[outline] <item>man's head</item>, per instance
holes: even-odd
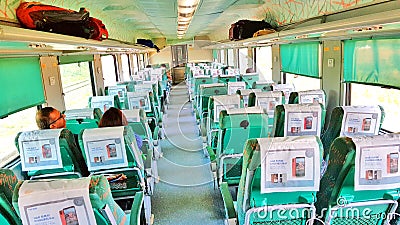
[[[36,116],[36,122],[39,129],[54,129],[65,128],[66,126],[65,115],[56,109],[52,107],[46,107],[37,111]]]

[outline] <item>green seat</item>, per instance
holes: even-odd
[[[226,182],[230,185],[238,185],[239,183],[241,173],[242,159],[244,145],[247,140],[253,138],[268,137],[268,116],[265,111],[260,107],[249,107],[251,108],[229,109],[221,111],[220,119],[220,127],[218,133],[218,139],[216,155],[216,172],[218,175],[218,183]]]
[[[135,109],[139,108],[144,110],[148,119],[148,123],[152,133],[153,133],[153,138],[154,140],[158,140],[158,135],[160,131],[159,124],[160,123],[159,118],[160,117],[157,110],[155,109],[154,105],[150,96],[150,93],[145,91],[140,91],[136,92],[128,92],[127,95],[127,101],[129,105],[129,109]]]
[[[136,192],[141,191],[147,191],[148,187],[146,181],[146,176],[144,168],[144,163],[142,159],[142,154],[137,146],[135,136],[130,126],[122,127],[109,127],[88,129],[84,130],[79,136],[79,141],[86,163],[91,174],[105,174],[110,177],[117,175],[126,177],[126,179],[118,180],[115,182],[110,181],[112,194],[115,199],[128,199],[133,197]]]
[[[22,181],[17,184],[13,194],[13,204],[19,214],[27,223],[28,217],[23,209],[28,210],[34,207],[39,209],[46,210],[46,215],[38,213],[32,212],[32,216],[40,217],[44,221],[53,219],[55,224],[69,224],[68,222],[76,224],[87,224],[92,220],[98,225],[109,225],[113,224],[134,225],[139,225],[145,219],[140,216],[143,209],[143,192],[139,192],[135,194],[133,204],[130,213],[126,214],[122,208],[115,202],[110,192],[110,186],[105,177],[101,175],[96,175],[89,178],[72,179],[66,180],[61,179],[57,180],[39,180],[34,183],[30,181]],[[40,198],[33,199],[29,196],[34,194]],[[28,205],[31,201],[36,203],[36,206]],[[54,202],[54,195],[56,195],[58,200]],[[87,187],[88,191],[85,191],[85,186]],[[75,200],[68,197],[73,196]],[[75,214],[75,217],[70,216]]]
[[[242,90],[246,89],[246,85],[245,82],[244,82],[238,81],[240,82],[228,82],[228,95],[236,94],[238,90]]]
[[[272,133],[273,137],[297,136],[306,135],[313,135],[320,136],[324,126],[326,111],[322,104],[287,104],[283,105],[277,105],[275,109],[274,118],[274,124]]]
[[[98,108],[86,108],[82,109],[79,109],[67,110],[63,113],[66,115],[66,125],[67,129],[71,131],[73,134],[77,135],[82,131],[80,130],[91,128],[97,128],[100,120],[102,116],[102,111]]]
[[[22,222],[15,209],[12,204],[12,202],[13,192],[18,182],[18,179],[12,170],[8,169],[0,169],[0,224],[9,225],[22,225]]]
[[[252,87],[252,89],[260,89],[264,92],[268,91],[272,91],[272,85],[275,83],[272,81],[263,81],[257,80],[259,81],[253,82]]]
[[[330,148],[330,156],[327,169],[322,178],[320,184],[320,189],[317,195],[317,201],[315,205],[319,216],[327,225],[332,224],[369,224],[377,225],[386,224],[386,218],[390,219],[396,208],[399,195],[400,187],[398,169],[398,161],[400,138],[399,134],[390,134],[390,135],[346,137],[340,137],[335,139]]]
[[[240,95],[243,100],[244,107],[250,107],[249,104],[249,96],[251,93],[260,92],[261,92],[261,89],[245,89],[243,90],[238,90],[236,93]]]
[[[192,96],[194,97],[190,99],[196,101],[196,96],[199,95],[200,85],[205,84],[210,84],[214,83],[214,81],[212,77],[208,76],[195,76],[197,77],[193,77],[193,85]],[[196,105],[195,103],[194,105]]]
[[[146,111],[147,116],[150,118],[151,117],[155,117],[157,126],[161,126],[162,124],[162,120],[163,114],[161,111],[161,107],[160,98],[158,94],[158,82],[152,81],[144,81],[144,83],[139,85],[139,84],[135,86],[135,92],[145,92],[149,93],[149,97],[152,107],[152,112],[150,112],[150,113]]]
[[[291,92],[289,98],[289,103],[287,104],[294,104],[313,103],[321,103],[325,108],[326,106],[326,96],[324,90],[319,89],[317,90],[312,90],[295,92]]]
[[[272,132],[275,119],[274,118],[275,108],[276,106],[284,103],[284,95],[282,91],[270,91],[266,92],[256,92],[250,93],[248,100],[248,103],[249,107],[254,106],[260,106],[265,109],[267,113],[269,118],[268,125],[268,137],[272,137]]]
[[[239,95],[235,94],[233,95],[224,95],[212,96],[209,98],[208,109],[207,117],[205,118],[206,122],[207,140],[207,151],[210,156],[215,155],[217,147],[218,140],[219,122],[220,111],[235,108],[241,108],[243,105]]]
[[[125,109],[126,107],[125,102],[124,102],[126,97],[127,89],[127,85],[122,84],[118,84],[115,86],[109,86],[105,87],[105,94],[108,96],[112,96],[117,95],[119,99],[121,107],[121,109]]]
[[[146,115],[142,109],[136,109],[132,110],[123,110],[128,122],[128,126],[132,128],[133,132],[141,137],[143,143],[140,149],[144,155],[144,167],[148,175],[151,175],[152,178],[158,179],[157,163],[156,161],[160,156],[161,152],[160,150],[160,146],[158,146],[158,142],[153,140],[153,135],[152,137],[151,131],[147,123]]]
[[[368,135],[376,135],[378,134],[384,119],[385,115],[384,109],[380,106],[338,106],[333,109],[329,123],[325,131],[321,136],[321,140],[323,144],[324,148],[324,159],[328,160],[327,159],[330,147],[335,138],[342,136]],[[359,123],[358,126],[362,129],[362,121],[369,120],[370,125],[376,125],[365,131],[361,129],[353,129],[351,124],[349,124],[349,119],[354,118],[358,118]]]
[[[236,75],[222,75],[218,76],[218,83],[222,83],[227,84],[229,82],[236,82],[237,80],[237,79]]]
[[[284,93],[285,99],[285,104],[288,104],[289,102],[290,93],[295,91],[295,88],[293,84],[272,84],[272,91],[282,91]]]
[[[224,202],[226,218],[230,224],[237,219],[237,224],[241,225],[246,224],[254,225],[259,224],[275,225],[276,224],[306,224],[307,220],[311,220],[315,218],[315,195],[318,190],[320,174],[319,168],[322,155],[322,146],[318,137],[314,136],[304,136],[300,137],[270,138],[249,139],[246,143],[243,154],[243,160],[242,173],[237,194],[237,202],[235,211],[232,195],[230,195],[227,183],[223,183],[220,187]]]
[[[81,152],[77,146],[73,135],[68,129],[47,129],[45,130],[40,130],[21,132],[16,136],[16,146],[20,153],[22,168],[22,170],[27,172],[30,179],[47,178],[75,178],[89,175]]]
[[[115,96],[97,96],[89,97],[89,108],[99,108],[102,112],[103,113],[111,107],[114,107],[120,109],[122,108],[121,105],[118,95],[113,95]]]
[[[197,103],[199,105],[195,108],[198,109],[195,111],[196,115],[196,119],[198,122],[200,126],[200,133],[202,137],[206,136],[206,119],[208,116],[208,106],[209,98],[212,96],[222,95],[226,95],[227,93],[227,86],[224,84],[217,83],[215,84],[206,84],[200,85],[200,91]]]
[[[240,76],[240,80],[246,83],[246,88],[248,89],[253,88],[253,84],[259,80],[259,74],[257,73],[244,73],[246,74],[241,74]]]

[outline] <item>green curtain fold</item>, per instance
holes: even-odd
[[[280,45],[281,65],[281,71],[294,74],[302,75],[315,78],[320,78],[319,71],[319,42],[305,42],[307,43],[284,44]]]
[[[400,56],[400,40],[396,39],[375,39],[373,40],[350,40],[344,41],[344,82],[351,82],[375,85],[382,85],[400,88]]]
[[[24,58],[0,58],[0,82],[2,86],[0,90],[1,101],[0,102],[0,118],[1,118],[13,113],[45,102],[41,72],[39,57],[28,57]]]

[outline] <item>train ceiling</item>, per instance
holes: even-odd
[[[228,38],[228,30],[231,24],[238,20],[242,19],[259,20],[263,19],[278,26],[298,22],[310,18],[368,4],[372,4],[376,2],[384,2],[380,0],[263,0],[200,0],[198,8],[186,34],[184,39],[190,40],[197,36],[208,36],[211,40],[220,41]],[[165,38],[169,42],[177,39],[177,0],[42,0],[40,2],[70,9],[77,10],[81,7],[88,9],[91,16],[101,19],[108,29],[110,38],[133,43],[138,38],[152,39],[157,38]],[[0,16],[9,21],[16,21],[15,10],[21,1],[16,0],[12,1],[0,0]]]

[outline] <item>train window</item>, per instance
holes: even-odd
[[[130,67],[129,62],[128,55],[124,54],[122,54],[121,57],[122,73],[123,81],[130,81],[130,72],[129,65]]]
[[[400,90],[394,89],[388,89],[377,86],[368,85],[352,83],[351,86],[351,105],[365,105],[366,103],[371,104],[376,104],[381,105],[384,109],[385,113],[385,117],[383,123],[382,128],[394,132],[400,132],[400,128],[398,125],[397,121],[400,115],[398,110],[400,107],[400,102],[399,98],[400,94]]]
[[[223,64],[224,64],[225,60],[225,51],[226,50],[222,49],[220,51],[220,58],[219,62]]]
[[[107,86],[112,86],[116,85],[117,80],[116,79],[116,69],[115,65],[114,56],[112,55],[104,55],[106,56],[101,56],[101,59],[103,74],[104,85]]]
[[[235,64],[234,59],[234,50],[232,49],[227,49],[227,58],[228,58],[227,60],[228,66],[234,67]]]
[[[133,54],[132,58],[133,57],[132,63],[133,67],[133,73],[136,74],[137,74],[138,70],[139,72],[138,62],[138,58],[136,54]]]
[[[38,128],[35,121],[36,107],[32,107],[16,113],[12,114],[7,117],[0,120],[0,142],[2,143],[2,147],[0,149],[0,167],[3,167],[17,157],[19,153],[15,145],[15,138],[19,132],[24,131],[35,130],[39,129]]]
[[[78,63],[73,63],[60,65],[60,70],[64,96],[65,105],[67,109],[83,108],[87,107],[88,103],[88,99],[92,94],[91,80],[90,76],[89,63],[87,62],[82,62]],[[79,96],[79,98],[76,97]]]
[[[308,77],[295,74],[287,73],[286,74],[286,83],[289,84],[293,84],[295,88],[296,91],[301,91],[317,89],[321,89],[321,80],[317,78]]]
[[[271,46],[266,46],[268,47],[260,47],[256,48],[256,72],[258,72],[260,77],[260,79],[268,80],[272,80],[272,51]]]
[[[239,64],[240,74],[244,74],[248,66],[248,49],[246,48],[240,48],[239,51]]]
[[[144,63],[144,54],[139,54],[138,58],[139,57],[138,63],[139,65],[139,70],[140,70],[145,68]]]

